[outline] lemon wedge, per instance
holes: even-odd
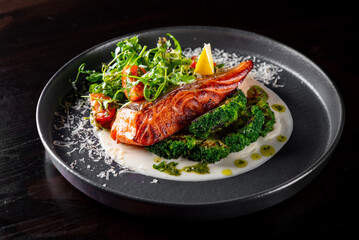
[[[202,51],[199,57],[198,61],[194,70],[194,73],[204,75],[213,75],[214,73],[214,66],[212,54],[211,49],[211,45],[209,44],[204,44],[203,50]]]

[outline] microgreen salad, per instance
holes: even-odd
[[[175,37],[169,33],[167,34],[174,43],[174,49],[170,41],[164,37],[160,37],[155,48],[148,49],[146,45],[141,45],[137,36],[118,42],[115,51],[111,53],[113,58],[109,63],[103,63],[102,67],[100,71],[92,70],[85,70],[85,63],[80,65],[74,84],[78,81],[80,74],[87,74],[86,79],[92,83],[89,88],[89,92],[93,94],[101,93],[120,103],[139,100],[144,98],[148,101],[154,101],[162,94],[176,86],[178,86],[195,81],[197,74],[193,73],[197,62],[197,55],[191,58],[187,58],[183,55],[181,46]],[[224,65],[215,65],[215,71],[216,71]]]

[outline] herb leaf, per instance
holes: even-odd
[[[91,83],[89,90],[90,93],[102,93],[121,102],[126,102],[127,100],[123,92],[135,86],[140,82],[144,84],[143,95],[147,101],[153,101],[160,97],[163,93],[175,86],[181,85],[195,81],[194,69],[191,68],[192,60],[183,56],[181,46],[177,39],[172,35],[168,33],[169,39],[165,37],[159,38],[156,47],[148,49],[147,47],[140,44],[137,36],[118,42],[116,45],[115,51],[111,53],[112,59],[109,63],[103,63],[101,70],[97,71],[93,70],[85,70],[85,62],[79,66],[77,75],[75,81],[71,82],[75,85],[79,78],[80,74],[86,74],[86,80]],[[127,66],[131,66],[136,65],[145,70],[143,73],[136,76],[129,74],[123,75],[123,69]],[[126,82],[126,89],[123,86],[123,81],[129,78],[134,79],[131,83]],[[174,42],[174,47],[173,49],[170,40]]]

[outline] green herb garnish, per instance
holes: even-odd
[[[192,82],[195,80],[193,69],[191,67],[192,60],[183,56],[181,46],[175,37],[171,34],[167,34],[174,43],[174,48],[172,48],[170,40],[163,37],[159,38],[156,48],[149,48],[141,45],[137,36],[122,41],[117,44],[115,51],[111,53],[113,59],[108,63],[103,63],[100,71],[90,70],[85,70],[85,64],[80,65],[78,71],[75,81],[71,82],[74,84],[78,81],[80,74],[86,74],[86,80],[92,83],[89,88],[89,93],[102,93],[123,103],[127,101],[124,91],[130,89],[140,83],[144,84],[143,93],[144,98],[149,101],[154,101],[170,88],[176,86]],[[129,74],[124,74],[123,69],[127,66],[132,66],[134,65],[139,66],[146,71],[140,75],[136,76]],[[126,83],[126,88],[123,87],[123,77],[128,77],[136,80]]]

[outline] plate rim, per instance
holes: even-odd
[[[203,26],[190,25],[186,26],[173,26],[154,28],[128,33],[108,40],[95,45],[78,54],[65,63],[61,68],[59,68],[46,84],[41,93],[36,108],[36,123],[39,136],[46,150],[51,156],[52,161],[56,160],[56,161],[64,170],[77,178],[82,182],[84,182],[99,190],[104,191],[119,197],[138,202],[157,205],[173,206],[188,207],[205,206],[230,203],[244,200],[248,201],[277,193],[300,181],[307,176],[313,174],[320,166],[324,167],[323,163],[329,158],[338,144],[342,135],[345,123],[345,108],[343,99],[338,88],[328,75],[316,64],[308,57],[285,44],[273,39],[254,32],[234,28],[213,26]],[[52,83],[60,73],[78,59],[98,48],[127,37],[138,35],[150,32],[158,31],[173,30],[173,29],[180,30],[198,29],[205,30],[216,30],[232,32],[237,32],[243,34],[261,38],[274,43],[284,48],[291,53],[298,56],[315,68],[319,73],[325,77],[332,86],[338,96],[340,113],[340,121],[338,130],[333,138],[333,140],[328,149],[316,162],[312,164],[300,173],[285,182],[268,189],[245,196],[239,198],[200,203],[174,202],[157,201],[150,199],[146,199],[123,193],[110,188],[105,187],[99,183],[90,180],[73,169],[69,166],[53,151],[45,140],[41,130],[40,121],[40,111],[42,100]],[[171,181],[173,180],[161,179],[161,181]],[[213,181],[222,181],[220,180],[210,180]],[[79,190],[83,192],[80,188]]]

